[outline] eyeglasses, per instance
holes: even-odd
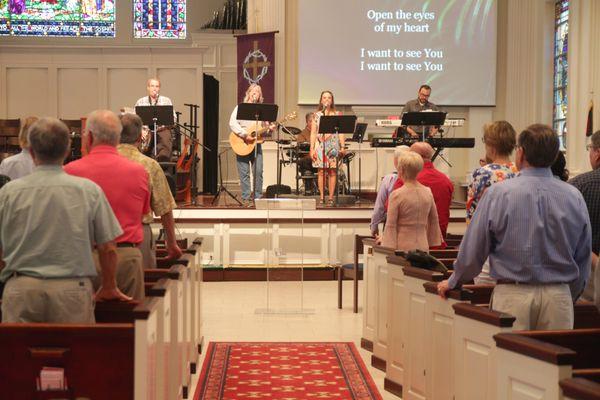
[[[586,151],[590,151],[588,150],[592,149],[596,150],[597,148],[598,147],[594,147],[592,143],[590,143],[586,145]]]

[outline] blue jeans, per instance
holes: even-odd
[[[251,197],[251,171],[256,174],[255,179],[255,191],[254,198],[258,199],[262,196],[263,176],[263,157],[261,144],[257,144],[256,155],[256,161],[255,158],[255,151],[246,156],[242,156],[236,155],[236,162],[241,185],[242,195],[242,200],[249,200]],[[255,171],[250,169],[253,168],[255,163]]]

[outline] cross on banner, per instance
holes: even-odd
[[[271,66],[271,62],[267,61],[266,56],[259,50],[258,41],[254,40],[253,43],[253,52],[249,53],[246,59],[250,58],[254,61],[245,63],[243,65],[244,71],[251,67],[253,72],[250,77],[253,83],[259,83],[260,79],[256,79],[261,77],[258,72],[258,68],[262,69],[261,76],[263,71],[266,75],[267,70],[268,72],[268,67]],[[257,61],[260,59],[265,61]]]
[[[236,36],[237,40],[238,82],[238,103],[242,102],[245,93],[247,89],[251,84],[255,83],[261,86],[265,103],[274,103],[275,49],[275,32],[260,33],[243,35]]]

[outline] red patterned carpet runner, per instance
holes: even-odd
[[[284,399],[288,400],[301,399],[382,399],[354,344],[350,342],[319,343],[241,342],[237,343],[221,342],[210,342],[193,400],[234,399]]]

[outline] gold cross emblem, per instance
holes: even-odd
[[[272,64],[264,58],[265,61],[260,61],[256,54],[259,54],[258,47],[258,41],[253,41],[253,49],[251,52],[251,57],[252,61],[243,64],[243,69],[252,69],[252,80],[256,80],[259,76],[259,71],[258,73],[259,68],[268,67]]]

